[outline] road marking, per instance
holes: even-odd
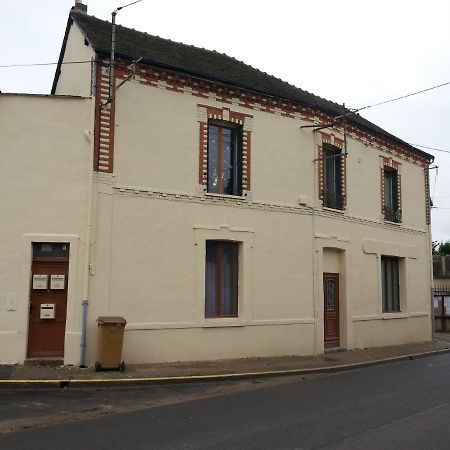
[[[52,384],[69,383],[90,384],[113,383],[127,383],[150,382],[159,383],[183,381],[221,380],[243,378],[274,376],[280,375],[311,374],[347,370],[355,368],[361,368],[379,365],[392,362],[446,353],[450,352],[450,348],[448,348],[423,353],[425,352],[362,362],[338,365],[320,367],[297,369],[276,370],[272,371],[248,372],[217,374],[194,375],[182,376],[150,377],[120,378],[106,378],[74,379],[69,378],[61,379],[21,379],[17,380],[13,379],[1,379],[0,384]]]

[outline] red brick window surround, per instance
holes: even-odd
[[[431,224],[431,206],[430,187],[430,183],[429,168],[428,166],[424,168],[425,180],[425,199],[426,201],[425,208],[426,224],[429,225]]]
[[[208,184],[208,170],[212,171],[211,167],[208,169],[208,161],[211,166],[211,160],[208,160],[208,151],[210,140],[214,136],[208,136],[208,133],[219,133],[213,138],[220,138],[219,149],[220,155],[222,158],[222,141],[229,130],[233,138],[239,140],[237,144],[239,147],[239,161],[235,161],[235,164],[239,164],[239,173],[234,176],[239,178],[239,186],[232,191],[238,194],[235,194],[243,197],[250,189],[250,166],[251,144],[252,116],[234,111],[227,108],[221,108],[202,105],[198,105],[199,139],[199,184],[204,187],[205,191],[227,195],[235,195],[221,185],[219,190],[211,190],[211,176]]]
[[[380,198],[381,202],[381,210],[384,220],[391,222],[398,223],[402,221],[401,187],[401,164],[391,158],[386,157],[382,157],[382,163],[380,169],[380,190],[381,194]]]
[[[324,207],[340,210],[344,210],[347,204],[346,183],[346,155],[343,140],[331,134],[321,133],[322,139],[322,143],[318,148],[318,168],[319,174],[318,178],[319,184],[319,197],[322,202]]]

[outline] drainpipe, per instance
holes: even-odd
[[[85,232],[85,238],[84,269],[82,307],[82,324],[81,331],[80,354],[80,367],[85,368],[86,359],[87,337],[87,317],[89,301],[88,299],[89,291],[89,278],[91,273],[90,268],[90,257],[92,234],[92,227],[94,184],[94,147],[95,143],[94,134],[94,130],[96,107],[96,99],[95,94],[97,81],[94,77],[92,85],[91,100],[91,128],[88,132],[90,143],[90,155],[88,181],[87,204],[87,216]],[[92,72],[95,78],[96,70],[96,62],[92,60],[93,68]]]
[[[429,269],[430,291],[430,298],[431,296],[430,307],[431,311],[430,312],[431,325],[432,337],[432,341],[435,341],[435,329],[434,306],[434,290],[433,265],[432,242],[431,217],[430,193],[428,188],[427,193],[426,191],[427,199],[426,198],[429,215],[429,222],[431,222],[427,225],[428,231],[428,241]],[[433,159],[429,161],[427,166],[424,171],[426,171],[425,176],[429,179],[430,166],[434,160],[434,156]],[[429,181],[428,182],[429,187]]]
[[[81,341],[80,348],[81,346],[80,357],[80,368],[86,368],[85,362],[86,356],[86,352],[87,344],[86,340],[87,332],[87,312],[89,301],[88,303],[88,298],[84,297],[82,301],[82,322]]]
[[[313,261],[312,268],[313,290],[313,306],[314,328],[314,355],[318,355],[318,323],[319,317],[317,309],[317,298],[321,289],[318,289],[319,277],[319,252],[316,245],[316,186],[318,186],[317,177],[316,162],[314,158],[313,163],[313,188],[312,217],[312,247]],[[316,138],[317,134],[313,131],[313,145],[314,151],[313,155],[315,155],[316,147]]]
[[[107,103],[111,103],[114,99],[114,79],[115,57],[115,43],[116,25],[115,21],[117,13],[122,8],[118,8],[112,12],[111,43],[110,65],[109,70],[109,87],[108,98]]]

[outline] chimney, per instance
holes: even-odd
[[[72,8],[72,10],[77,11],[82,13],[87,14],[87,5],[83,4],[81,0],[75,0],[75,4]]]

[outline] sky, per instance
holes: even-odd
[[[258,0],[229,0],[222,2],[201,0],[167,1],[144,0],[119,11],[116,19],[119,24],[162,37],[225,53],[321,97],[356,108],[394,98],[450,81],[450,2],[446,0],[387,0],[307,0]],[[421,148],[434,156],[438,169],[430,170],[431,190],[434,206],[432,213],[432,240],[450,240],[450,85],[394,102],[362,111],[361,115],[408,143],[441,149],[445,152]],[[69,12],[76,0],[0,0],[2,23],[0,30],[0,65],[57,62]],[[0,91],[7,92],[50,93],[55,66],[10,68],[0,67]],[[83,0],[88,7],[88,13],[104,20],[111,20],[111,11],[133,0]]]

